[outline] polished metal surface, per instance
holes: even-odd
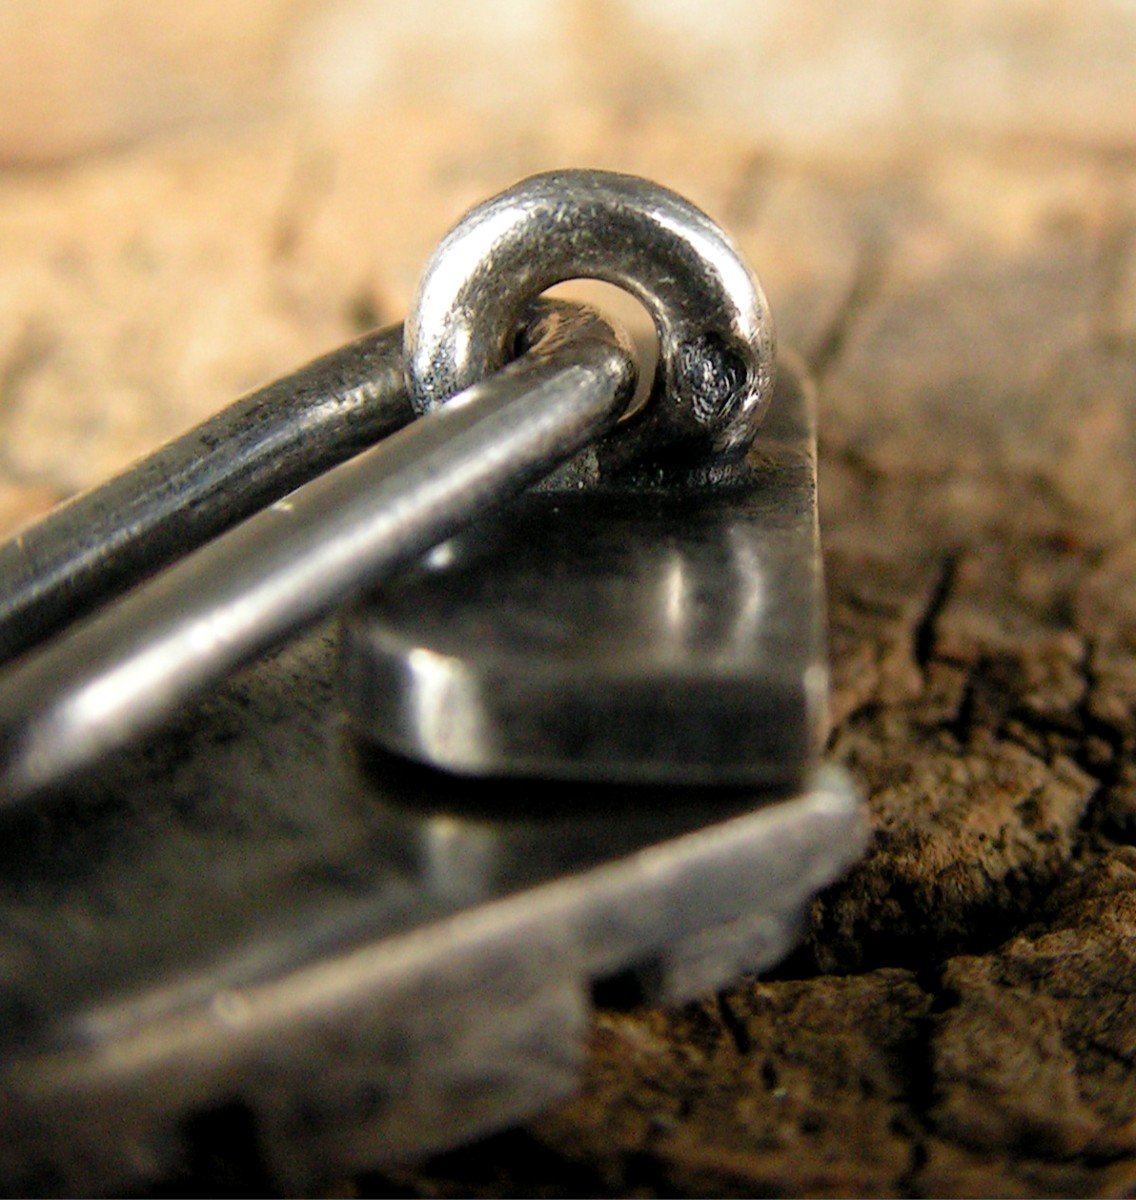
[[[402,330],[399,326],[366,335],[257,390],[135,464],[114,479],[68,501],[44,519],[0,546],[0,663],[24,651],[300,485],[407,423],[415,415],[405,391],[402,369]]]
[[[196,552],[8,670],[0,680],[0,806],[20,805],[168,716],[177,706],[243,662],[308,624],[540,477],[614,424],[634,388],[634,364],[612,328],[585,310],[546,304],[524,357],[368,451],[319,477]]]
[[[683,1002],[776,961],[793,943],[810,896],[846,868],[863,849],[867,834],[862,805],[840,772],[820,771],[794,791],[627,789],[452,779],[352,745],[336,706],[337,639],[321,627],[242,672],[184,710],[175,725],[106,760],[94,777],[63,789],[48,821],[39,811],[7,815],[0,853],[0,1179],[5,1194],[119,1194],[157,1180],[215,1145],[218,1130],[248,1129],[275,1189],[306,1195],[349,1172],[442,1149],[531,1115],[579,1086],[592,1002]]]
[[[745,452],[770,401],[773,379],[773,330],[763,292],[726,234],[695,206],[663,187],[640,178],[593,170],[558,170],[527,179],[472,210],[439,245],[426,268],[406,323],[407,374],[413,401],[424,412],[506,363],[524,306],[553,284],[577,277],[592,277],[622,286],[641,300],[653,317],[659,337],[659,368],[649,402],[602,447],[601,463],[614,467],[634,458],[677,459],[685,463],[722,462]]]
[[[448,770],[486,775],[519,774],[570,779],[797,786],[815,766],[828,727],[823,577],[817,526],[813,398],[796,369],[782,363],[771,411],[743,466],[725,479],[655,485],[649,476],[533,493],[436,548],[416,569],[354,607],[345,623],[345,697],[355,727],[388,748]]]

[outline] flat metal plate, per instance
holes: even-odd
[[[324,629],[233,679],[211,699],[184,712],[176,727],[109,761],[50,808],[8,819],[0,843],[0,1187],[14,1194],[122,1191],[177,1169],[203,1113],[245,1114],[276,1183],[301,1192],[336,1174],[436,1151],[525,1117],[572,1091],[578,1081],[593,987],[628,971],[651,999],[681,1001],[776,960],[791,944],[809,897],[859,855],[867,838],[860,804],[842,774],[822,771],[797,793],[589,788],[533,782],[460,781],[360,748],[345,731],[334,687],[336,639]]]
[[[790,364],[782,361],[770,413],[742,469],[676,486],[673,477],[536,492],[439,547],[412,573],[355,608],[346,625],[346,698],[353,722],[365,736],[414,759],[457,772],[633,782],[799,784],[816,761],[825,734],[827,686],[823,584],[817,526],[813,395]]]

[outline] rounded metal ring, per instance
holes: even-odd
[[[773,382],[774,339],[770,315],[762,290],[728,236],[700,210],[668,189],[637,177],[593,170],[563,170],[532,176],[470,211],[438,246],[426,268],[406,323],[405,357],[408,387],[415,407],[422,413],[504,365],[528,303],[549,287],[571,278],[592,277],[624,287],[640,300],[652,315],[659,339],[659,366],[648,403],[618,431],[634,454],[652,449],[690,461],[740,454],[749,445],[769,403]]]

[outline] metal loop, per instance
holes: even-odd
[[[637,297],[653,316],[659,339],[659,365],[649,401],[640,414],[619,429],[625,452],[659,451],[689,462],[740,454],[751,443],[772,393],[774,340],[770,315],[761,288],[726,235],[703,212],[669,190],[637,177],[590,170],[564,170],[533,176],[470,211],[442,241],[427,266],[406,325],[406,378],[414,407],[424,413],[506,363],[527,305],[544,290],[569,278],[594,277],[623,287]]]

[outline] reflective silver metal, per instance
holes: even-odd
[[[671,459],[613,463],[605,451],[630,428],[621,426],[596,447],[598,458],[579,461],[493,519],[439,547],[412,573],[354,609],[345,631],[345,696],[355,727],[388,748],[451,771],[650,783],[799,785],[815,766],[826,731],[827,697],[823,585],[816,511],[815,434],[812,397],[797,372],[786,370],[757,441],[751,442],[774,380],[771,331],[759,288],[725,236],[692,206],[653,184],[623,176],[571,171],[535,177],[473,210],[443,242],[427,271],[407,326],[407,381],[417,404],[428,405],[501,354],[510,316],[532,291],[571,274],[592,273],[627,286],[655,312],[661,339],[661,370],[642,420],[652,438],[670,436]],[[718,393],[725,377],[707,347],[727,347],[740,364],[739,389]],[[663,412],[665,434],[649,414]]]
[[[428,263],[406,324],[407,372],[413,403],[424,412],[507,362],[521,313],[534,297],[559,281],[589,276],[623,286],[641,300],[654,319],[659,339],[659,367],[650,399],[602,450],[612,465],[645,455],[719,464],[746,450],[772,397],[774,333],[764,294],[731,241],[704,213],[675,193],[641,178],[593,170],[560,170],[528,178],[472,210],[441,242]]]
[[[404,388],[401,325],[366,335],[253,392],[135,464],[114,479],[72,499],[0,547],[0,663],[24,651],[295,488],[406,424],[415,415]]]
[[[305,626],[542,476],[613,425],[634,388],[634,362],[613,329],[588,311],[553,304],[544,308],[524,357],[373,448],[324,474],[212,542],[11,668],[0,680],[0,807],[22,803],[164,719],[179,705],[233,668]]]

